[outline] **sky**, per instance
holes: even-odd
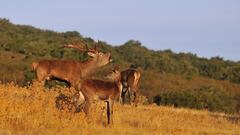
[[[140,41],[145,46],[150,49],[159,50],[170,49],[176,52],[190,52],[202,57],[209,57],[219,56],[229,60],[240,61],[240,0],[147,0],[74,0],[0,0],[0,17],[9,19],[13,23],[18,24],[31,25],[38,28],[53,30],[58,32],[73,31],[78,31],[81,35],[106,42],[113,45],[121,45],[131,39]]]

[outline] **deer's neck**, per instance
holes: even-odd
[[[120,94],[122,90],[123,85],[122,87],[121,79],[121,75],[119,75],[115,82],[118,87]]]
[[[93,73],[96,69],[100,67],[97,60],[93,59],[91,60],[89,60],[81,63],[81,73],[82,77],[85,77]]]

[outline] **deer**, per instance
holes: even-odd
[[[123,100],[119,102],[122,104],[126,103],[125,102],[125,97],[126,93],[128,93],[128,97],[131,105],[131,97],[130,93],[133,92],[134,97],[133,101],[136,105],[137,93],[139,85],[139,81],[141,76],[141,73],[138,71],[134,69],[127,69],[121,72],[121,80],[123,87],[122,93],[121,95],[122,97],[118,99]]]
[[[97,51],[96,47],[96,43],[94,49],[92,49],[84,48],[82,44],[82,46],[77,45],[73,45],[69,44],[71,45],[66,45],[62,47],[68,48],[72,48],[77,49],[81,52],[87,52],[87,53],[91,58],[85,61],[62,60],[44,60],[36,61],[32,63],[32,69],[36,71],[37,79],[40,82],[44,85],[45,81],[50,79],[55,78],[59,80],[62,80],[68,83],[70,87],[78,88],[77,87],[78,85],[83,79],[84,78],[89,75],[97,69],[111,62],[112,61],[110,52],[104,53]]]
[[[108,125],[113,124],[113,109],[114,101],[120,96],[122,92],[121,73],[117,68],[116,68],[111,71],[112,73],[108,75],[108,79],[109,78],[114,81],[109,81],[93,79],[87,79],[82,82],[83,83],[79,85],[79,89],[78,100],[76,104],[77,106],[81,106],[81,107],[87,116],[89,112],[89,109],[94,101],[102,101],[106,102],[107,116],[107,121]]]

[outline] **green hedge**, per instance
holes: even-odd
[[[157,105],[172,105],[176,107],[184,107],[198,109],[208,109],[209,111],[213,111],[229,113],[235,113],[237,110],[237,102],[235,99],[234,95],[229,92],[223,90],[219,90],[209,87],[203,87],[198,89],[192,90],[183,90],[167,92],[164,92],[154,97],[153,100]]]

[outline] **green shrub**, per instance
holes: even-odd
[[[154,97],[153,100],[157,105],[172,105],[176,107],[184,107],[198,109],[207,109],[210,111],[214,111],[230,113],[235,113],[236,111],[236,107],[237,103],[235,99],[234,95],[229,92],[221,90],[218,90],[211,87],[201,87],[203,88],[192,90],[182,90],[178,91],[164,92]]]
[[[62,50],[52,50],[50,53],[51,56],[55,58],[63,58],[64,54],[64,51]]]
[[[36,75],[34,71],[26,69],[24,72],[24,79],[22,83],[23,86],[30,86],[28,85],[32,84],[32,80],[36,78]]]

